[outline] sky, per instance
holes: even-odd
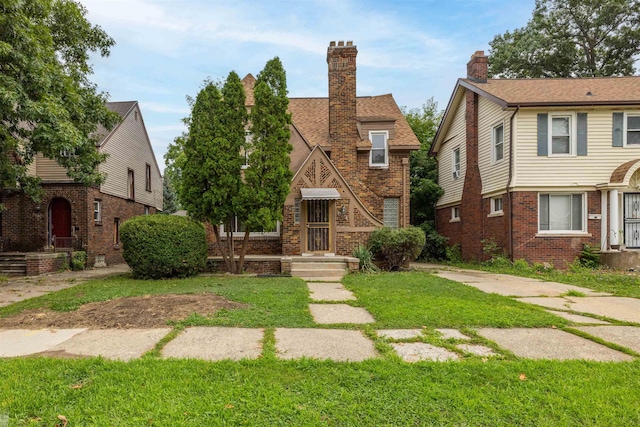
[[[326,97],[328,89],[326,54],[330,41],[352,41],[357,47],[357,96],[365,96],[392,93],[399,107],[419,108],[432,96],[440,109],[445,109],[457,79],[466,76],[466,63],[476,50],[489,51],[489,43],[495,35],[526,25],[534,8],[534,0],[374,0],[289,0],[285,1],[203,0],[79,0],[88,9],[87,17],[90,22],[103,28],[116,42],[109,57],[94,56],[92,80],[102,92],[108,92],[110,101],[137,100],[160,168],[164,169],[164,155],[169,144],[186,129],[181,120],[190,113],[186,97],[195,97],[205,79],[224,80],[230,71],[236,71],[241,78],[251,72],[256,77],[268,60],[276,56],[280,57],[287,74],[289,97]]]

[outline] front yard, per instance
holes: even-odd
[[[139,319],[157,318],[165,308],[153,296],[180,294],[189,297],[197,307],[214,306],[207,314],[191,314],[186,319],[169,321],[175,331],[156,348],[139,359],[126,363],[100,359],[61,359],[30,357],[0,360],[0,419],[8,414],[10,426],[51,426],[61,423],[56,416],[65,415],[70,426],[211,425],[392,425],[553,426],[640,425],[639,388],[640,360],[624,363],[536,361],[520,359],[506,352],[494,358],[466,357],[457,362],[421,362],[413,364],[401,363],[374,331],[379,328],[456,328],[469,331],[481,327],[563,327],[567,321],[544,310],[422,272],[347,276],[342,282],[358,296],[351,304],[364,307],[377,319],[374,325],[339,325],[335,327],[363,330],[375,343],[381,358],[355,363],[307,360],[281,361],[275,350],[274,328],[288,327],[317,328],[308,310],[309,294],[304,282],[295,278],[201,277],[183,280],[137,281],[124,276],[98,280],[0,309],[0,325],[20,316],[26,327],[43,327],[72,316],[79,325],[102,309],[114,312],[114,298],[152,296],[137,299]],[[190,325],[217,325],[265,328],[262,357],[255,360],[212,362],[193,360],[161,359],[159,349],[181,329]],[[428,342],[439,339],[427,332],[421,340]],[[75,314],[84,307],[92,307],[81,316]],[[129,317],[129,325],[135,326],[135,316]],[[207,298],[207,305],[197,304]]]

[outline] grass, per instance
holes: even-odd
[[[0,361],[0,413],[10,416],[9,426],[51,426],[56,424],[58,415],[64,415],[73,426],[210,426],[225,425],[378,426],[441,425],[462,426],[561,426],[640,425],[640,389],[637,385],[640,362],[618,363],[532,361],[507,362],[503,361],[406,364],[375,360],[353,364],[304,360],[296,361],[263,360],[213,363],[191,360],[165,360],[143,359],[127,363],[105,361],[101,359],[69,360],[27,358]],[[524,373],[527,380],[518,379]]]
[[[39,297],[23,301],[0,309],[0,318],[30,308],[50,308],[57,311],[71,311],[83,304],[117,298],[152,294],[195,294],[205,292],[212,292],[233,301],[248,304],[248,307],[232,310],[219,310],[211,319],[195,315],[180,323],[184,325],[222,325],[252,327],[287,326],[292,327],[313,327],[314,323],[308,309],[308,289],[303,281],[293,278],[266,278],[215,276],[153,281],[149,280],[136,280],[127,275],[121,275],[109,278],[93,280],[77,286]]]
[[[354,292],[360,305],[364,306],[376,319],[376,327],[388,328],[489,327],[536,327],[561,326],[568,324],[566,320],[546,312],[542,308],[516,301],[507,297],[482,292],[472,287],[422,272],[409,272],[405,273],[386,273],[374,275],[349,275],[342,282]]]
[[[546,281],[550,281],[574,285],[612,294],[618,296],[640,298],[640,274],[636,272],[628,272],[603,268],[594,269],[583,267],[577,263],[569,264],[565,270],[539,268],[539,266],[529,266],[524,260],[518,260],[513,263],[506,261],[493,264],[455,264],[455,266],[463,268],[479,269],[492,272],[540,279]]]

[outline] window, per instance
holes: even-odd
[[[128,179],[127,184],[128,186],[127,195],[129,199],[133,199],[135,198],[134,171],[130,169],[128,169]]]
[[[491,213],[493,214],[498,213],[502,213],[503,211],[503,198],[501,197],[491,198]]]
[[[241,156],[242,155],[244,160],[243,161],[242,169],[246,169],[249,165],[249,157],[252,151],[250,147],[251,147],[252,141],[252,133],[248,130],[246,131],[245,132],[245,144],[241,152]]]
[[[625,122],[625,129],[624,133],[625,137],[625,145],[640,145],[640,115],[633,115],[627,114]]]
[[[388,149],[387,144],[388,132],[384,131],[380,132],[370,132],[369,137],[372,143],[372,147],[370,155],[370,166],[388,166]]]
[[[117,246],[120,242],[119,237],[119,230],[120,222],[119,218],[114,218],[114,229],[113,240],[113,244]]]
[[[504,157],[504,125],[500,125],[493,128],[493,161],[496,162],[501,161]]]
[[[235,216],[232,222],[230,231],[232,235],[244,235],[246,228],[243,222],[236,217]],[[277,222],[275,228],[271,230],[253,231],[249,232],[251,236],[262,236],[260,235],[269,236],[275,236],[280,234],[280,222]],[[225,237],[226,232],[225,225],[221,223],[220,227],[220,231],[221,237]]]
[[[458,179],[460,176],[460,148],[458,147],[453,150],[453,155],[452,159],[453,165],[452,164],[453,175],[453,179]]]
[[[585,226],[584,213],[586,210],[584,207],[584,194],[539,194],[539,230],[542,232],[578,232],[585,231]]]
[[[549,136],[549,151],[550,155],[575,155],[575,150],[576,132],[574,128],[575,124],[574,113],[555,113],[553,114],[549,114],[549,125],[550,129]]]
[[[146,164],[146,168],[145,187],[146,191],[151,192],[151,166],[148,164]]]
[[[300,216],[301,200],[300,198],[296,198],[294,202],[294,222],[295,224],[299,224],[300,222]]]
[[[149,206],[145,206],[144,209],[144,215],[148,215],[150,214],[150,210]]]
[[[101,216],[101,201],[97,200],[94,200],[94,221],[98,223],[100,223],[102,219]]]
[[[383,217],[384,225],[385,227],[398,228],[399,226],[399,198],[384,198]]]
[[[460,221],[460,207],[458,206],[456,206],[451,208],[451,222]]]

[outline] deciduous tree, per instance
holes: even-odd
[[[97,170],[97,165],[106,158],[95,149],[98,124],[110,129],[119,118],[116,114],[108,111],[105,105],[107,95],[98,91],[97,87],[88,80],[92,70],[88,57],[94,51],[106,58],[115,42],[100,27],[91,25],[86,18],[87,9],[72,0],[3,0],[0,4],[0,186],[6,191],[21,191],[37,199],[40,193],[39,179],[26,173],[36,154],[40,152],[67,168],[69,177],[86,185],[100,183],[105,178]]]
[[[636,70],[634,64],[640,53],[640,0],[536,0],[533,16],[526,26],[494,37],[490,44],[489,74],[496,77],[515,78],[554,77],[580,77],[633,75]]]

